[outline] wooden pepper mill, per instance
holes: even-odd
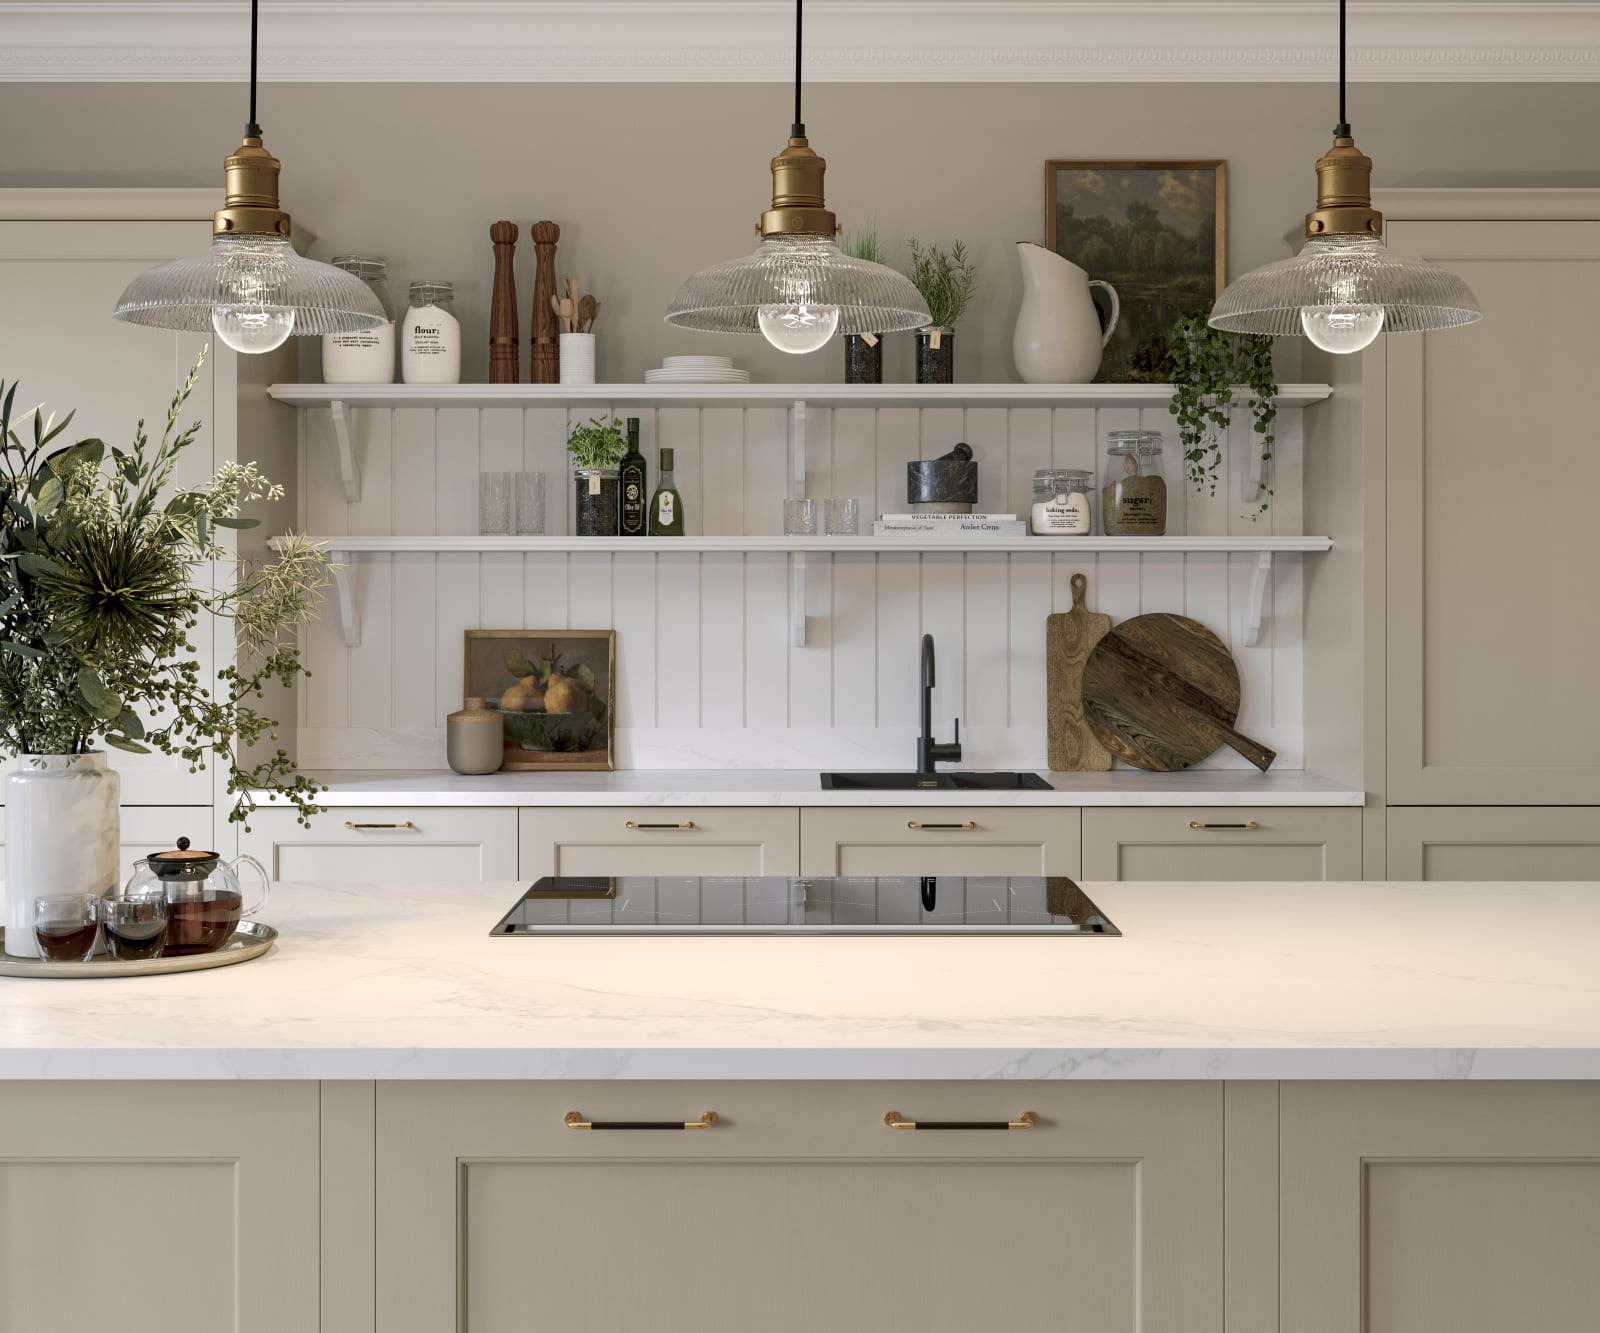
[[[533,337],[530,368],[530,383],[559,384],[559,349],[557,321],[551,302],[556,295],[555,249],[560,235],[560,227],[552,221],[541,221],[534,224],[530,233],[535,245],[536,261],[533,301]]]
[[[490,231],[495,263],[489,333],[489,383],[518,383],[520,374],[520,345],[513,259],[519,228],[515,223],[503,220],[492,223]]]

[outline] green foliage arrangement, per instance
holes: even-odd
[[[1196,490],[1207,488],[1214,496],[1236,388],[1244,388],[1264,464],[1271,463],[1278,387],[1273,370],[1271,337],[1223,332],[1208,326],[1206,311],[1181,316],[1173,326],[1170,341],[1174,365],[1172,380],[1175,391],[1169,410],[1176,416],[1189,479]],[[1260,512],[1267,512],[1272,494],[1271,486],[1263,486]]]
[[[954,327],[973,294],[975,283],[975,267],[968,261],[963,242],[956,241],[948,253],[935,246],[924,247],[914,238],[909,241],[912,263],[911,280],[929,307],[932,327]]]
[[[573,458],[575,467],[583,471],[616,468],[628,450],[620,418],[612,418],[609,425],[601,418],[592,418],[587,425],[574,425],[570,432],[566,448]]]
[[[860,231],[848,234],[844,239],[842,247],[844,253],[850,257],[870,263],[886,264],[886,257],[880,241],[876,220],[874,219],[863,226]]]
[[[258,521],[239,516],[244,505],[283,494],[252,464],[228,463],[199,489],[171,488],[174,468],[201,428],[198,420],[179,430],[178,420],[199,376],[204,352],[171,402],[160,442],[152,445],[140,419],[131,449],[110,448],[95,438],[52,449],[73,418],[45,419],[38,409],[12,415],[17,385],[0,383],[0,748],[7,756],[83,754],[99,739],[123,751],[176,755],[197,772],[213,761],[226,765],[229,791],[241,797],[229,817],[243,822],[254,808],[250,790],[272,790],[290,800],[305,823],[321,788],[298,774],[283,748],[247,768],[242,755],[264,739],[275,739],[277,723],[251,706],[271,681],[287,687],[302,673],[295,631],[313,617],[329,578],[324,553],[300,539],[288,539],[275,562],[239,560],[217,542],[218,530],[254,527]],[[206,683],[190,635],[208,613],[233,622],[238,642],[237,662]],[[226,563],[232,576],[221,586],[199,571]],[[31,439],[21,432],[31,415]]]

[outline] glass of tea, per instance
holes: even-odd
[[[33,909],[34,931],[41,956],[48,961],[69,962],[86,962],[92,957],[96,949],[98,930],[98,898],[91,894],[42,895],[34,899]]]
[[[127,890],[102,898],[99,907],[100,922],[110,957],[121,962],[153,959],[161,956],[168,932],[168,906],[164,889],[156,887]]]

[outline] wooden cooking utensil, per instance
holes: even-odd
[[[495,261],[490,319],[489,362],[491,383],[518,383],[520,374],[520,346],[513,260],[519,229],[514,222],[497,220],[489,229]]]
[[[1237,667],[1223,642],[1201,623],[1178,615],[1150,614],[1132,618],[1113,628],[1093,649],[1083,671],[1083,708],[1093,733],[1113,755],[1138,768],[1153,771],[1176,771],[1192,766],[1226,744],[1264,771],[1276,759],[1276,753],[1234,729],[1241,697]]]
[[[560,233],[560,227],[552,221],[539,221],[529,231],[535,247],[536,263],[533,302],[532,350],[530,362],[530,383],[554,384],[559,382],[559,344],[557,339],[558,315],[551,307],[551,302],[556,296],[555,252]]]
[[[578,331],[592,334],[594,321],[597,315],[599,303],[593,295],[583,295],[578,303]]]
[[[1072,610],[1047,616],[1047,735],[1049,768],[1053,771],[1108,771],[1112,765],[1112,755],[1092,731],[1083,709],[1083,672],[1092,650],[1111,628],[1111,616],[1087,611],[1085,606],[1086,578],[1082,573],[1071,576]]]

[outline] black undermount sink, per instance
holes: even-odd
[[[1048,782],[1033,772],[946,772],[926,773],[904,772],[838,772],[820,774],[823,790],[1053,790]]]

